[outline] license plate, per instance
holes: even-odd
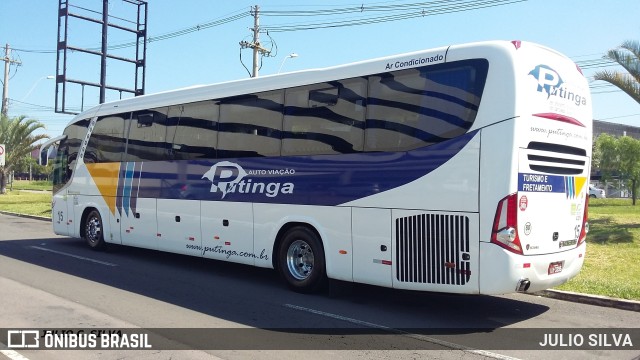
[[[554,262],[549,264],[548,270],[548,274],[550,275],[559,273],[562,271],[563,267],[564,261],[560,261],[558,262]]]

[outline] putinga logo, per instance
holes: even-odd
[[[221,199],[224,199],[226,195],[230,193],[251,194],[263,194],[268,197],[275,197],[281,194],[292,194],[294,189],[294,183],[271,182],[267,183],[261,182],[255,182],[251,179],[247,178],[250,174],[242,168],[239,164],[227,161],[223,161],[215,164],[201,177],[206,178],[212,182],[210,192],[216,193],[218,191],[222,193]],[[267,171],[259,171],[253,170],[251,174],[262,173],[267,173]],[[268,174],[277,174],[277,171],[269,171]]]
[[[548,100],[552,96],[568,100],[574,102],[576,106],[586,105],[586,98],[566,88],[565,83],[558,73],[548,65],[540,64],[528,73],[537,80],[537,92],[546,92]]]

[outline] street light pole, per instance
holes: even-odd
[[[285,62],[288,58],[295,58],[299,56],[297,53],[292,53],[288,55],[287,55],[283,60],[278,71],[279,74]]]
[[[30,89],[27,93],[22,99],[22,101],[26,100],[27,98],[36,87],[42,79],[53,79],[56,77],[52,75],[47,75],[49,76],[44,76],[35,81]]]

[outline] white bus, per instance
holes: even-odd
[[[401,289],[473,294],[532,292],[562,284],[578,273],[584,261],[592,134],[591,100],[587,81],[575,63],[551,49],[520,41],[496,41],[444,47],[339,66],[188,88],[102,104],[75,117],[60,136],[43,147],[59,142],[55,163],[52,218],[54,233],[83,238],[95,249],[113,243],[278,269],[290,287],[301,292],[315,291],[327,278]]]

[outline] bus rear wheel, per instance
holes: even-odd
[[[326,277],[325,262],[324,252],[320,238],[315,232],[305,227],[295,227],[286,232],[280,244],[278,255],[278,266],[281,274],[289,287],[296,292],[307,293],[317,291],[325,281]]]
[[[101,250],[105,248],[106,244],[104,240],[103,231],[102,220],[99,212],[94,209],[87,216],[84,223],[84,238],[89,246],[90,247],[95,250]]]

